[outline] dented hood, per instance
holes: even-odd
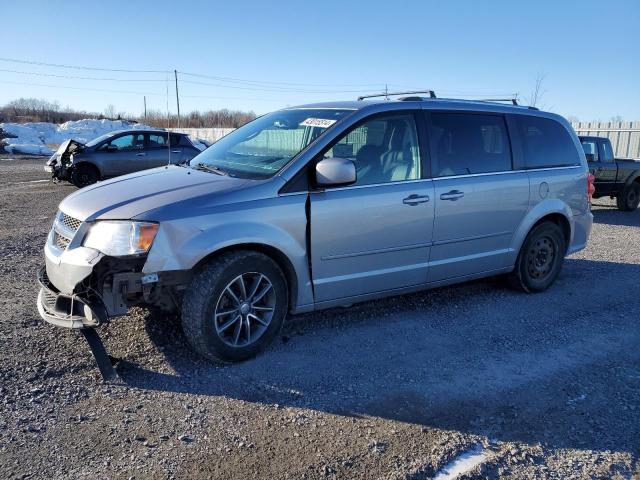
[[[82,221],[103,220],[130,219],[149,211],[154,210],[198,197],[212,197],[222,193],[240,189],[249,183],[263,183],[256,181],[229,177],[178,166],[168,166],[138,172],[104,181],[81,189],[65,198],[60,205],[60,210]]]

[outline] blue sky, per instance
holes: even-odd
[[[73,1],[59,2],[22,0],[2,2],[1,57],[45,63],[132,70],[176,70],[205,76],[180,75],[181,111],[227,108],[250,110],[262,113],[288,105],[319,101],[355,98],[360,92],[410,87],[433,88],[442,96],[478,97],[519,93],[522,98],[529,96],[538,75],[544,75],[542,107],[583,120],[608,120],[616,115],[628,120],[640,120],[640,0],[579,1],[377,1],[291,1],[273,2],[119,1],[99,2]],[[0,61],[0,105],[19,97],[39,97],[78,109],[101,111],[110,103],[119,111],[141,113],[146,93],[148,107],[166,111],[166,74],[84,70]],[[169,84],[169,109],[175,113],[174,83]],[[116,78],[120,81],[67,78],[65,77]]]

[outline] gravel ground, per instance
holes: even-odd
[[[70,185],[48,183],[40,160],[4,156],[0,156],[0,346],[0,474],[1,478],[338,478],[421,479],[447,473],[443,467],[466,452],[483,452],[481,461],[461,478],[640,478],[640,210],[630,214],[617,211],[609,200],[596,200],[594,229],[587,249],[567,259],[558,282],[544,294],[527,295],[511,291],[498,278],[290,318],[280,341],[258,358],[238,365],[218,366],[200,359],[188,349],[177,319],[138,308],[100,330],[110,353],[123,359],[118,368],[122,382],[103,385],[88,349],[78,334],[44,324],[37,315],[35,274],[42,261],[42,247],[59,201],[74,190]]]

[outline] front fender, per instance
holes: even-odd
[[[306,247],[306,229],[307,223],[303,196],[299,199],[289,198],[278,203],[277,210],[266,207],[263,211],[259,209],[237,210],[204,217],[196,217],[160,223],[160,228],[143,269],[144,273],[178,270],[190,270],[201,261],[212,254],[228,247],[239,247],[249,244],[265,246],[278,251],[287,258],[296,275],[297,291],[296,307],[313,304],[313,299]]]
[[[573,216],[571,211],[567,204],[558,199],[546,199],[534,206],[526,215],[516,230],[512,238],[510,251],[508,257],[508,266],[515,265],[518,254],[527,235],[532,228],[539,220],[548,215],[555,214],[559,214],[566,218],[569,223],[571,232],[569,241],[567,247],[572,243],[574,234],[573,221]]]

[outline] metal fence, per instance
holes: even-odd
[[[622,158],[640,158],[640,122],[575,122],[571,124],[578,135],[585,135],[605,137],[610,139],[616,156]],[[199,138],[214,142],[231,132],[234,128],[183,128],[181,129],[170,129],[173,131],[187,134],[193,138]]]
[[[578,135],[596,136],[609,138],[612,144],[616,158],[640,158],[640,122],[575,122],[571,124]]]
[[[169,130],[174,132],[187,134],[192,138],[197,139],[201,139],[206,140],[210,142],[215,142],[235,129],[233,128],[170,128]]]

